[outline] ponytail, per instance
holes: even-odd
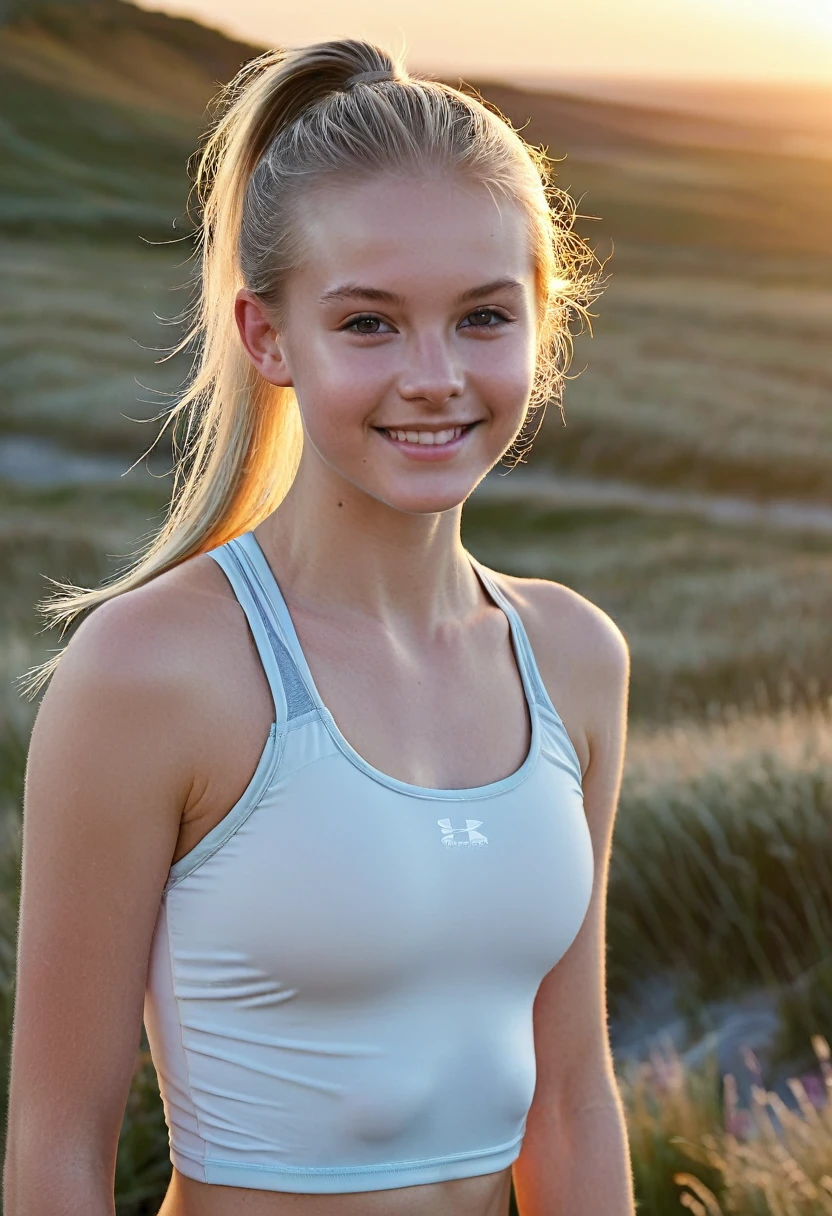
[[[193,188],[201,213],[194,254],[200,261],[201,288],[185,335],[170,353],[179,353],[195,340],[198,352],[191,381],[144,456],[158,443],[169,423],[184,420],[184,442],[173,432],[173,486],[164,524],[141,551],[137,561],[97,588],[88,588],[46,577],[61,590],[35,605],[50,627],[62,625],[61,636],[78,615],[139,586],[180,563],[255,527],[275,509],[290,487],[300,459],[303,437],[294,390],[271,385],[256,372],[239,339],[231,305],[243,283],[238,248],[245,192],[255,166],[275,134],[316,101],[361,72],[396,72],[391,58],[367,44],[346,42],[310,48],[303,54],[271,50],[247,63],[212,103],[222,113],[199,154]],[[50,679],[63,655],[63,648],[19,678],[23,693],[32,699]]]

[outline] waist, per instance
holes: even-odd
[[[508,1216],[511,1188],[511,1168],[507,1167],[492,1173],[441,1182],[367,1192],[304,1196],[303,1216],[447,1216],[451,1212],[456,1216]],[[174,1167],[169,1189],[157,1216],[237,1216],[244,1200],[247,1216],[297,1216],[297,1201],[293,1194],[208,1184],[189,1178]]]

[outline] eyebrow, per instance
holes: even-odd
[[[325,292],[320,298],[320,303],[325,304],[336,301],[352,299],[360,299],[403,306],[405,302],[404,298],[388,290],[348,283]],[[459,305],[501,290],[508,290],[515,294],[523,291],[523,285],[514,278],[504,277],[465,291],[458,296],[455,303]]]

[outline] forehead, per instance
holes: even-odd
[[[314,191],[301,207],[303,262],[297,273],[298,285],[317,291],[349,280],[394,291],[410,299],[426,292],[457,294],[467,286],[510,276],[532,285],[534,277],[526,216],[521,206],[509,199],[492,196],[485,186],[455,177],[413,176],[406,179],[380,176],[359,182],[329,181]]]

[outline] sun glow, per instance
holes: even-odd
[[[363,37],[405,50],[410,67],[429,72],[532,81],[582,75],[694,79],[832,81],[832,0],[673,0],[581,0],[580,4],[556,6],[549,0],[515,0],[508,21],[503,0],[480,0],[474,24],[466,5],[448,5],[447,0],[396,0],[383,6],[347,7],[338,0],[319,0],[316,5],[276,6],[269,0],[238,0],[231,10],[224,0],[141,0],[145,7],[186,15],[262,45],[297,45],[340,36]]]

